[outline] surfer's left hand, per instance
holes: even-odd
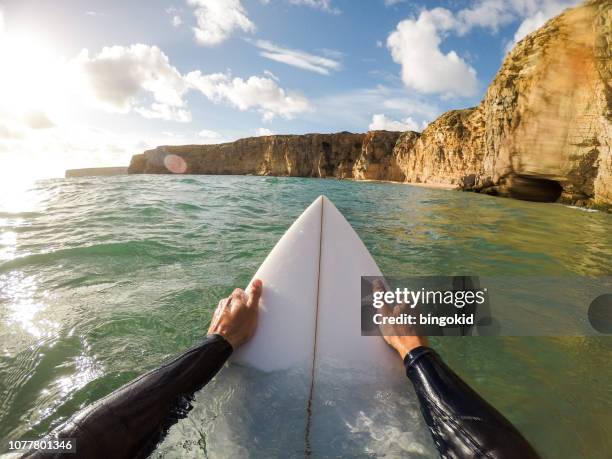
[[[220,301],[214,314],[207,334],[217,334],[223,336],[231,345],[234,350],[249,340],[252,336],[256,328],[259,303],[263,287],[262,280],[256,279],[252,283],[248,293],[241,289],[236,288],[230,296]]]

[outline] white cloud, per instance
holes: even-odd
[[[281,80],[272,72],[268,70],[264,70],[263,74],[264,73],[267,76],[278,82]]]
[[[181,12],[182,14],[182,9],[177,8],[173,6],[169,6],[165,11],[171,18],[170,23],[171,21],[172,26],[177,27],[178,27],[183,24],[183,20],[180,14]]]
[[[341,66],[339,62],[328,57],[318,56],[299,50],[284,48],[264,40],[257,40],[254,44],[261,50],[260,55],[269,59],[289,65],[321,74],[328,75],[331,70],[339,70]]]
[[[183,75],[171,64],[167,56],[158,47],[139,44],[126,47],[120,46],[106,47],[91,57],[86,49],[81,52],[75,61],[87,88],[94,101],[108,110],[124,113],[133,111],[144,117],[185,122],[192,121],[185,99],[186,93],[191,90],[198,90],[214,103],[225,102],[243,111],[253,109],[262,113],[264,120],[268,121],[277,116],[290,119],[296,115],[310,109],[308,101],[304,96],[281,88],[273,78],[251,76],[247,79],[233,78],[229,73],[203,74],[199,70]]]
[[[441,94],[445,96],[473,96],[477,89],[477,82],[476,71],[452,50],[447,53],[441,52],[440,45],[442,40],[441,33],[447,31],[453,27],[455,19],[450,11],[442,8],[437,8],[431,11],[427,10],[422,11],[417,19],[407,19],[400,22],[388,38],[387,45],[394,61],[401,65],[402,80],[406,86],[424,94]]]
[[[179,27],[182,23],[182,20],[180,16],[178,15],[174,15],[171,20],[171,24],[175,27]]]
[[[491,0],[485,1],[473,2],[473,6],[459,10],[454,19],[456,21],[453,25],[459,35],[463,35],[475,27],[483,27],[488,28],[493,31],[497,31],[499,27],[512,21],[514,17],[514,8],[513,4],[514,0]]]
[[[387,118],[384,114],[374,114],[368,128],[370,130],[404,131],[415,131],[419,130],[419,124],[410,117],[408,117],[400,121],[395,120]]]
[[[291,4],[298,5],[302,5],[322,10],[328,12],[332,14],[340,14],[341,11],[337,8],[333,6],[331,0],[289,0]]]
[[[192,119],[191,112],[188,110],[170,106],[165,104],[156,103],[152,103],[150,107],[137,107],[133,110],[145,118],[150,119],[160,119],[169,121],[190,122]]]
[[[0,34],[2,34],[4,29],[4,13],[1,6],[0,7]]]
[[[304,96],[291,92],[287,92],[272,79],[256,76],[252,76],[247,79],[233,78],[228,74],[219,73],[206,75],[197,70],[186,75],[186,80],[209,99],[214,102],[224,102],[234,106],[243,111],[254,109],[262,113],[263,121],[269,121],[278,116],[288,119],[292,119],[298,114],[310,110],[309,102]]]
[[[200,137],[208,139],[217,139],[221,137],[221,134],[215,131],[206,129],[204,129],[196,134]]]
[[[179,71],[169,63],[168,57],[157,47],[141,44],[136,44],[128,47],[120,46],[104,47],[98,54],[90,56],[88,50],[83,50],[76,59],[76,63],[82,74],[88,88],[96,100],[109,110],[126,113],[133,110],[148,118],[156,118],[181,121],[190,121],[190,114],[185,108],[183,96],[189,88]],[[143,98],[153,99],[149,108],[143,104]]]
[[[261,128],[256,129],[256,136],[268,136],[275,135],[275,132],[267,128],[259,127]]]
[[[240,0],[188,0],[189,4],[195,7],[194,13],[197,20],[197,26],[192,28],[197,42],[205,46],[214,46],[219,44],[229,38],[232,33],[237,30],[241,30],[244,32],[255,32],[255,26],[252,21],[248,18],[246,11],[242,5]]]

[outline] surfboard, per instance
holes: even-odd
[[[334,204],[326,196],[320,196],[297,219],[278,242],[253,277],[264,281],[257,330],[251,340],[235,352],[226,368],[197,395],[194,409],[186,421],[174,427],[158,451],[166,457],[174,455],[174,447],[197,438],[200,442],[193,446],[194,457],[201,457],[202,449],[207,457],[343,457],[376,456],[433,457],[437,455],[421,419],[416,398],[405,375],[401,359],[379,336],[361,336],[361,276],[382,276],[379,268],[359,237]],[[180,456],[190,455],[182,450]]]

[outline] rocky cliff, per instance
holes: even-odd
[[[277,135],[242,139],[229,143],[212,145],[164,146],[133,156],[128,173],[167,173],[218,174],[248,174],[282,176],[354,178],[357,172],[358,178],[383,179],[398,167],[389,159],[400,132],[374,131],[367,134],[355,134],[346,132],[331,134]]]
[[[509,53],[479,107],[446,113],[428,126],[416,142],[395,145],[394,156],[403,155],[407,160],[400,163],[408,182],[438,182],[455,184],[464,189],[525,199],[549,201],[558,199],[571,204],[612,208],[612,1],[596,0],[566,11],[524,39]]]
[[[485,191],[489,189],[513,195],[513,183],[524,178],[546,179],[558,183],[562,189],[562,199],[580,204],[612,205],[612,55],[612,1],[597,0],[570,10],[551,20],[543,27],[522,40],[507,57],[478,109],[479,114],[484,120],[484,139],[482,168],[475,187]]]
[[[129,173],[168,173],[249,174],[367,179],[455,186],[464,189],[518,198],[545,201],[559,200],[580,205],[612,208],[612,3],[608,0],[594,0],[566,11],[524,39],[509,53],[480,105],[473,108],[448,112],[430,124],[422,133],[374,131],[363,134],[342,133],[295,136],[272,136],[244,139],[221,145],[162,147],[133,156]]]

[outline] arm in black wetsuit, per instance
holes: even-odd
[[[411,350],[406,356],[404,360],[407,375],[413,384],[420,403],[421,410],[437,448],[442,458],[485,458],[504,459],[508,458],[529,459],[540,457],[512,424],[472,389],[455,373],[451,370],[431,348],[421,345]]]
[[[420,404],[421,411],[440,455],[444,459],[484,458],[495,459],[529,459],[538,458],[537,454],[516,428],[495,409],[472,389],[450,368],[441,359],[427,344],[427,338],[417,334],[413,327],[393,322],[384,323],[380,327],[382,337],[403,359],[407,375],[414,387]],[[396,316],[402,312],[402,304],[391,308],[385,305],[380,311],[387,316]],[[386,292],[386,284],[381,278],[372,282],[373,292]]]
[[[41,451],[25,456],[29,458],[75,457],[108,459],[133,458],[147,457],[170,426],[188,412],[192,395],[210,381],[224,364],[233,351],[232,346],[222,336],[213,334],[206,337],[203,341],[172,361],[140,377],[79,412],[52,433],[52,437],[73,438],[77,454],[61,454]]]
[[[228,298],[221,300],[213,316],[206,338],[200,343],[168,363],[138,378],[77,413],[52,433],[49,438],[72,439],[77,453],[37,451],[24,456],[30,458],[73,458],[103,459],[144,458],[150,454],[171,425],[187,414],[191,407],[190,402],[194,393],[208,383],[222,367],[233,351],[251,337],[256,327],[259,298],[263,287],[261,281],[255,279],[248,294],[237,288]]]

